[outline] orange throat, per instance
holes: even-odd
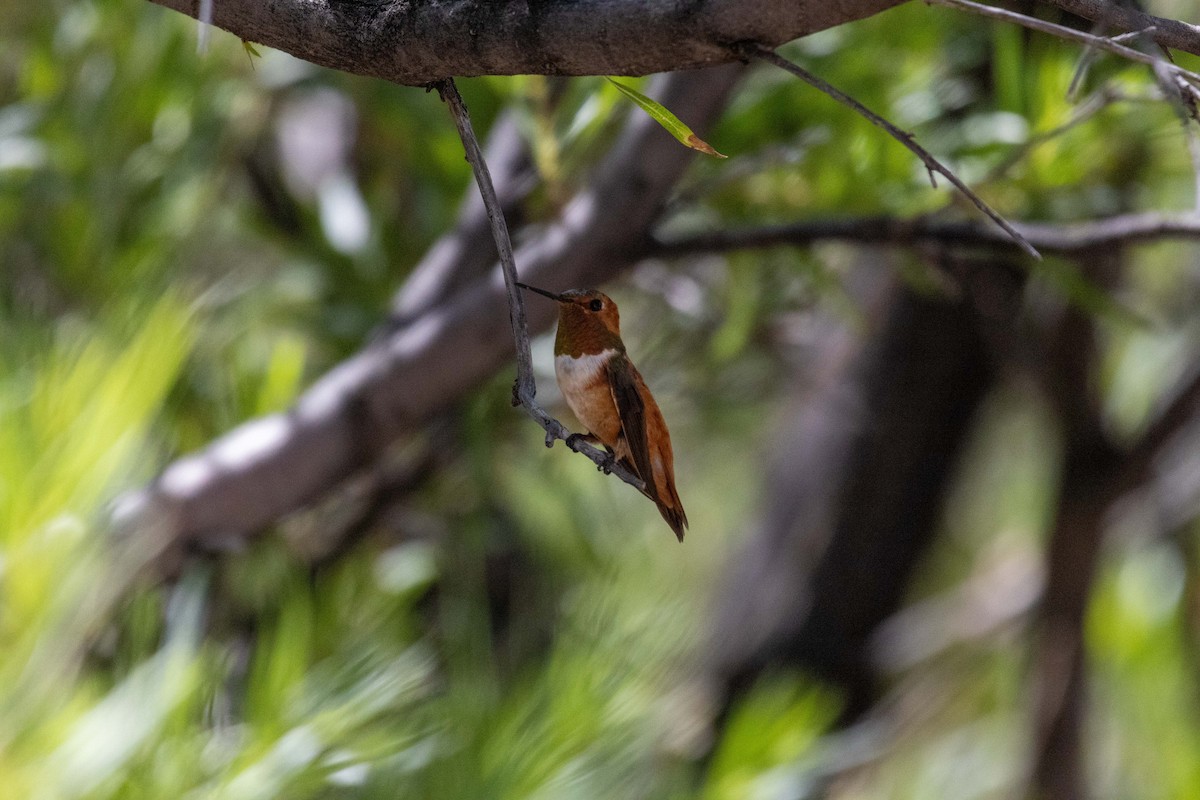
[[[561,308],[555,343],[555,356],[564,355],[574,357],[599,354],[606,350],[624,351],[624,347],[618,333],[611,330],[595,317],[587,315],[582,309],[573,305],[565,305]]]

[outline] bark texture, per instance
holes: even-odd
[[[811,33],[869,16],[904,0],[860,0],[832,3],[809,0],[531,0],[520,2],[474,0],[214,0],[211,23],[243,39],[281,50],[316,64],[356,74],[378,77],[405,85],[421,85],[449,77],[526,74],[571,75],[640,75],[723,64],[739,59],[729,46],[746,41],[772,47]],[[199,0],[151,0],[158,4],[196,18],[199,12]]]

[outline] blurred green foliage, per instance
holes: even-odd
[[[617,289],[633,350],[673,423],[682,492],[695,525],[685,547],[675,547],[649,504],[560,449],[547,453],[529,425],[509,410],[504,376],[451,412],[455,457],[406,501],[403,523],[381,529],[335,562],[314,567],[297,552],[287,524],[238,553],[195,561],[168,587],[146,580],[141,570],[159,554],[124,549],[108,527],[112,498],[246,418],[285,408],[305,385],[359,345],[385,314],[392,291],[450,220],[469,179],[455,135],[435,95],[313,68],[273,51],[253,59],[236,39],[216,31],[201,55],[194,22],[139,0],[0,4],[0,568],[0,784],[6,797],[55,798],[792,798],[829,786],[838,797],[1000,797],[1020,778],[1024,744],[1023,658],[1004,636],[959,646],[894,680],[898,703],[934,698],[882,744],[828,736],[840,699],[805,676],[774,675],[733,708],[722,737],[710,742],[711,702],[690,680],[705,647],[712,592],[753,517],[779,399],[797,356],[797,320],[817,309],[856,319],[839,280],[850,260],[845,247],[744,254],[668,274],[651,264]],[[1101,60],[1084,86],[1128,95],[1055,139],[1033,143],[1080,112],[1065,95],[1080,54],[1074,47],[917,3],[789,45],[786,54],[910,130],[1012,219],[1073,220],[1133,209],[1190,207],[1193,182],[1179,123],[1142,69]],[[680,188],[667,227],[678,229],[858,214],[919,215],[959,201],[929,187],[920,163],[860,118],[781,73],[752,75],[708,140],[732,159],[697,163]],[[1107,563],[1088,628],[1098,677],[1097,774],[1117,797],[1200,797],[1195,643],[1187,635],[1197,559],[1193,547],[1153,541]],[[1057,454],[1047,412],[1018,385],[992,399],[914,600],[957,584],[996,558],[1036,552],[1048,522]],[[1038,273],[1032,292],[1083,304],[1105,318],[1106,398],[1116,428],[1135,431],[1195,335],[1195,251],[1167,244],[1137,251],[1120,302],[1149,324],[1110,311],[1064,263]],[[627,111],[600,78],[572,80],[555,105],[542,77],[463,81],[478,127],[513,107],[549,183],[530,207],[547,216],[581,183]],[[295,190],[278,168],[281,119],[299,103],[332,96],[352,109],[350,170],[328,195]],[[358,238],[332,227],[325,202],[365,212]],[[510,594],[499,605],[491,590],[499,569]]]

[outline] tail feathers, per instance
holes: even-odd
[[[688,524],[686,514],[681,505],[674,506],[670,506],[660,501],[656,504],[661,515],[671,528],[680,542],[684,540],[685,530]]]
[[[645,496],[656,504],[660,513],[675,534],[679,542],[683,541],[688,522],[686,514],[673,484],[668,484],[667,491],[668,497],[660,498],[652,481],[647,481],[643,478],[646,487],[642,492]],[[639,474],[635,466],[629,458],[621,457],[616,461],[635,475]]]

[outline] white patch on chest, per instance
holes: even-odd
[[[620,424],[606,374],[606,362],[618,352],[613,349],[607,349],[599,353],[579,356],[559,355],[555,357],[555,368],[557,381],[571,410],[587,430],[611,447],[615,447],[620,429]]]
[[[565,394],[582,391],[595,382],[604,369],[608,359],[617,352],[612,349],[607,349],[599,353],[583,355],[578,357],[563,354],[555,356],[555,367],[556,379]]]

